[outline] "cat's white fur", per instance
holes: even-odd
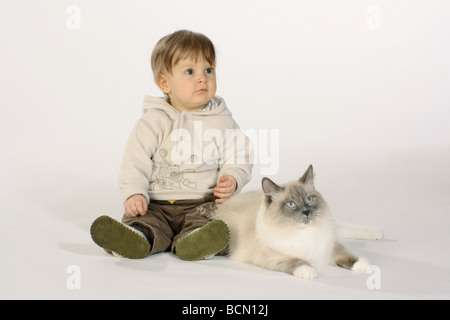
[[[269,221],[269,218],[264,215],[264,196],[262,192],[253,191],[236,196],[232,201],[228,201],[217,208],[215,218],[223,220],[229,227],[231,232],[230,259],[254,264],[271,269],[281,260],[291,257],[307,259],[314,268],[319,268],[330,263],[330,257],[335,241],[335,225],[333,219],[329,217],[319,225],[308,226],[299,232],[298,228],[287,229]]]
[[[303,259],[309,262],[313,267],[318,268],[322,267],[328,263],[335,243],[335,229],[333,220],[329,217],[322,219],[304,227],[299,230],[298,226],[295,228],[288,229],[280,227],[280,225],[272,222],[270,218],[265,215],[266,206],[261,204],[256,217],[256,234],[261,242],[282,253],[288,256]]]
[[[352,271],[359,272],[366,272],[368,269],[370,265],[369,261],[366,258],[360,257],[356,263],[355,263],[351,269]]]
[[[341,245],[337,245],[337,236],[342,235],[348,238],[377,239],[382,237],[381,229],[377,228],[335,223],[325,202],[324,206],[311,223],[303,224],[294,223],[287,227],[285,223],[277,223],[277,216],[266,214],[267,206],[266,199],[263,192],[253,191],[238,195],[218,206],[214,218],[222,220],[228,225],[231,235],[230,250],[230,259],[260,266],[268,269],[288,272],[299,278],[311,279],[316,277],[318,269],[340,259],[354,259],[354,263],[346,268],[359,272],[365,272],[369,266],[369,262],[364,258],[358,257]],[[305,264],[297,262],[305,260]]]

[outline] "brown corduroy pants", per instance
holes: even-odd
[[[147,214],[133,218],[129,218],[124,215],[122,219],[123,223],[142,231],[152,245],[149,254],[153,254],[166,251],[170,251],[174,253],[177,240],[185,236],[192,231],[205,225],[211,221],[215,208],[215,196],[209,196],[205,198],[194,200],[178,200],[174,202],[166,201],[151,200],[148,206]]]

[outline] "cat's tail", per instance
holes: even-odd
[[[338,237],[342,239],[346,239],[369,240],[379,240],[383,238],[383,231],[378,227],[366,226],[358,225],[343,223],[337,223],[337,229]]]

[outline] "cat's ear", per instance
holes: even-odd
[[[304,174],[299,180],[301,183],[306,184],[311,184],[313,185],[314,178],[314,174],[313,167],[314,166],[310,165]]]
[[[268,178],[263,178],[262,181],[262,187],[267,200],[270,202],[272,201],[271,196],[275,193],[280,191],[284,189],[273,182],[273,181]]]

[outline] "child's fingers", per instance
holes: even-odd
[[[141,215],[145,215],[146,214],[148,209],[148,205],[146,201],[144,201],[143,204],[143,211]]]
[[[216,186],[220,188],[231,187],[232,183],[229,181],[224,181],[226,182],[221,182]]]
[[[125,209],[125,215],[130,218],[136,217],[136,213],[134,211],[130,206],[126,206]]]
[[[146,212],[147,211],[145,202],[143,201],[136,201],[135,208],[136,208],[136,212],[134,212],[138,215],[144,215]]]
[[[218,185],[219,186],[234,187],[235,189],[236,184],[236,180],[231,176],[227,175],[220,177],[220,181]]]
[[[231,179],[227,178],[227,176],[223,176],[218,180],[220,181],[216,187],[214,189],[214,195],[219,199],[216,199],[216,203],[221,203],[226,199],[232,196],[232,195],[235,191],[236,187]]]
[[[217,186],[214,190],[221,193],[227,193],[232,192],[232,188],[231,186],[227,186],[223,187]]]
[[[220,198],[229,197],[233,192],[232,188],[215,188],[214,191],[215,191],[214,194],[215,196]]]
[[[217,197],[221,199],[225,199],[230,197],[233,193],[231,189],[232,188],[228,189],[227,189],[219,191],[215,191],[214,194]]]
[[[222,188],[233,189],[234,187],[233,183],[230,181],[224,181],[226,182],[222,182],[218,184],[216,188]]]
[[[145,203],[138,201],[137,201],[130,203],[131,204],[125,206],[125,215],[130,218],[135,217],[139,215],[145,215],[145,214],[147,210],[146,206],[147,207]]]

